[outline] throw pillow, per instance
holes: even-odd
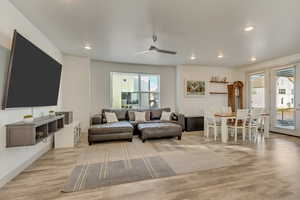
[[[146,113],[144,112],[135,112],[135,121],[143,122],[146,121]]]
[[[105,112],[105,116],[107,123],[119,122],[118,121],[116,114],[112,112]]]
[[[161,117],[161,119],[159,120],[165,121],[169,121],[171,118],[171,114],[173,113],[169,112],[163,111]]]

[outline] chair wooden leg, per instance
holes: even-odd
[[[209,131],[209,125],[210,124],[206,123],[205,135],[208,139]]]
[[[236,132],[234,132],[235,136],[235,143],[237,143],[237,129],[236,127],[234,131]]]
[[[247,129],[243,128],[242,129],[243,143],[245,140],[246,134],[246,130]]]
[[[217,127],[215,125],[214,130],[214,138],[216,142],[217,139]]]
[[[252,127],[249,126],[248,131],[248,133],[249,141],[253,140],[252,139]]]

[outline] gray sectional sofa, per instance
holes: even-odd
[[[184,115],[180,114],[172,113],[171,119],[167,121],[161,121],[160,119],[163,111],[169,112],[172,110],[169,108],[162,108],[158,109],[145,109],[141,110],[125,109],[103,109],[100,114],[94,115],[91,119],[91,125],[88,132],[88,140],[90,145],[94,142],[100,141],[117,140],[125,139],[132,142],[133,135],[139,135],[144,143],[147,139],[155,138],[170,137],[177,137],[180,141],[182,134],[182,132],[185,128]],[[119,122],[110,123],[106,123],[104,112],[115,112]],[[146,122],[139,122],[135,121],[134,114],[135,111],[144,112],[146,113]]]

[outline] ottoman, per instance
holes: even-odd
[[[125,139],[131,142],[132,142],[133,134],[133,126],[127,121],[120,121],[120,122],[101,124],[97,125],[93,125],[89,128],[88,133],[88,141],[91,146],[93,142],[98,141],[118,140],[122,140]]]
[[[181,140],[182,132],[182,127],[178,124],[166,122],[162,123],[144,123],[138,124],[138,129],[141,135],[140,135],[143,142],[144,142],[148,139],[154,138],[173,137],[178,137],[178,140]]]

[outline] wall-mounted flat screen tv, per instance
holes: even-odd
[[[44,52],[16,31],[14,33],[12,46],[6,86],[6,90],[4,96],[4,103],[3,108],[37,107],[48,106],[53,106],[57,105],[60,84],[62,65]]]

